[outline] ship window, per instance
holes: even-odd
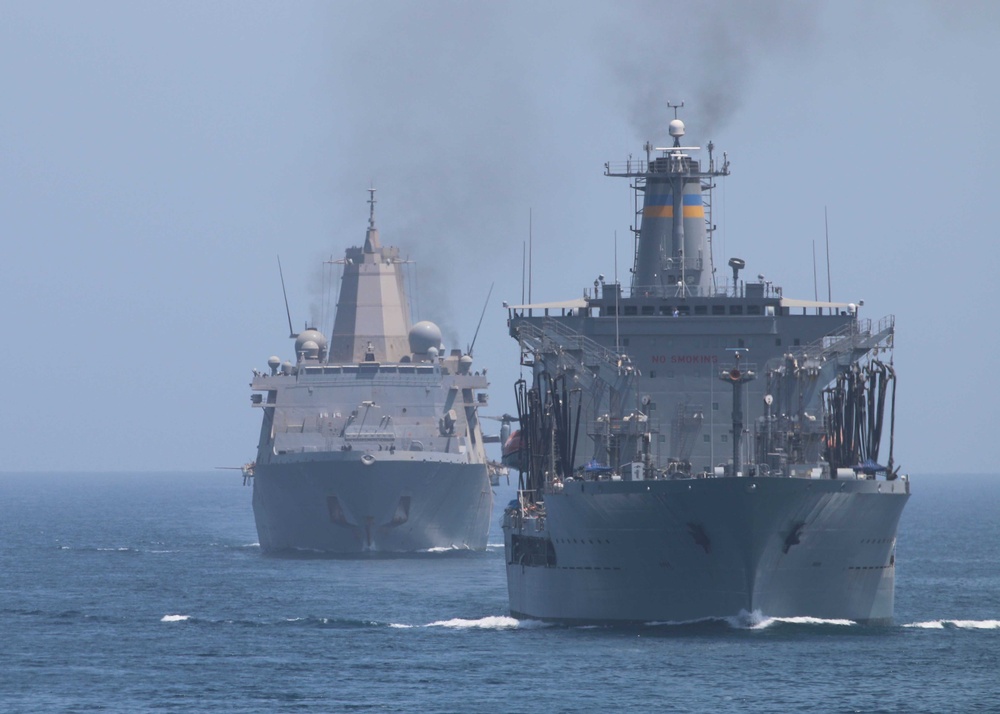
[[[659,313],[661,315],[672,315],[672,310],[670,306],[662,305],[664,306],[660,306]]]
[[[747,315],[761,315],[761,305],[747,305]]]
[[[695,305],[694,308],[694,315],[707,315],[707,305]]]
[[[728,312],[732,315],[743,315],[743,305],[731,305]]]
[[[794,346],[800,346],[800,340],[799,338],[795,338],[794,341]]]
[[[654,306],[650,305],[645,305],[641,307],[642,315],[647,315],[651,316],[654,315]]]
[[[711,441],[711,437],[709,434],[705,434],[704,436],[703,434],[703,441],[707,443]]]
[[[745,341],[743,338],[739,338],[738,341],[738,347],[740,348],[744,348],[745,346]]]
[[[719,409],[719,403],[715,402],[713,402],[712,407],[713,410],[718,411]]]
[[[624,315],[637,315],[638,311],[637,306],[624,306]]]
[[[711,311],[713,315],[724,315],[726,311],[725,309],[725,305],[712,305],[712,311]]]
[[[659,435],[658,436],[658,442],[661,443],[665,443],[666,439],[665,435],[661,434]]]
[[[623,338],[621,341],[622,346],[629,346],[629,338]]]
[[[651,370],[649,374],[649,377],[652,378],[656,378],[656,372],[655,370]]]
[[[726,434],[722,434],[720,440],[723,442],[728,442],[728,435]]]
[[[679,314],[686,316],[690,315],[690,305],[682,305],[678,307]]]
[[[780,347],[781,345],[781,338],[776,338],[775,343],[775,345]]]
[[[651,401],[648,405],[648,411],[652,411],[656,410],[656,403]]]

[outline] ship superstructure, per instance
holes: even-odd
[[[271,356],[267,372],[254,372],[252,404],[264,412],[256,461],[253,466],[253,510],[263,551],[300,550],[340,554],[409,552],[448,548],[485,549],[493,498],[477,408],[487,402],[485,373],[474,372],[472,356],[455,349],[445,355],[440,328],[430,321],[412,322],[398,248],[382,246],[375,221],[373,189],[365,244],[346,250],[337,310],[329,344],[321,331],[311,327],[294,335],[295,362]]]
[[[522,362],[532,367],[532,383],[519,383],[520,496],[503,514],[511,611],[517,615],[578,621],[679,621],[759,612],[766,616],[804,616],[882,622],[892,618],[896,525],[909,494],[909,481],[895,469],[891,436],[887,466],[878,465],[884,433],[891,433],[896,378],[891,359],[894,319],[862,320],[858,304],[789,299],[771,282],[740,280],[745,260],[730,258],[732,280],[718,281],[712,259],[712,191],[717,178],[729,174],[729,159],[717,162],[711,142],[705,170],[694,156],[699,147],[681,146],[685,125],[677,118],[669,124],[674,146],[647,150],[647,159],[604,167],[606,175],[628,178],[635,190],[637,218],[635,260],[629,290],[600,278],[577,300],[509,307],[509,332],[521,344]]]

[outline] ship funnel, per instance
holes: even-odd
[[[655,150],[663,153],[652,157],[653,147],[646,143],[646,161],[629,161],[613,168],[609,162],[605,167],[605,175],[628,178],[634,182],[633,187],[642,198],[631,289],[633,296],[681,298],[714,295],[714,272],[710,239],[711,223],[711,197],[715,177],[729,175],[728,160],[716,167],[710,142],[707,171],[702,169],[700,163],[687,152],[699,149],[692,146],[681,146],[680,140],[687,130],[682,120],[676,118],[668,124],[669,133],[674,140],[673,147]],[[672,108],[680,108],[682,104],[667,104]]]
[[[671,148],[664,156],[651,161],[647,171],[632,291],[639,294],[675,297],[711,294],[711,257],[705,231],[705,211],[702,196],[702,177],[697,161]],[[674,128],[672,121],[671,132],[677,140],[683,132],[683,125]]]

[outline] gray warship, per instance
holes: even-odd
[[[701,148],[680,144],[686,128],[675,112],[669,130],[674,145],[662,148],[645,145],[646,158],[605,165],[605,175],[629,179],[635,198],[635,249],[629,289],[600,275],[577,300],[509,306],[508,324],[532,379],[517,382],[518,427],[505,450],[505,462],[520,469],[518,495],[502,514],[510,609],[513,616],[572,622],[686,622],[710,619],[810,618],[888,623],[893,617],[896,529],[911,487],[892,457],[896,376],[892,361],[894,318],[862,319],[859,304],[793,299],[763,277],[744,279],[745,259],[730,258],[731,275],[719,280],[712,260],[712,192],[718,178],[730,174],[727,155],[718,160],[710,141],[706,168],[696,156]],[[878,463],[885,436],[889,443],[887,463]]]
[[[295,362],[270,357],[267,372],[254,370],[251,401],[263,414],[256,460],[251,466],[254,515],[262,551],[312,551],[339,555],[431,551],[437,549],[485,549],[493,500],[477,408],[487,402],[485,373],[473,372],[471,355],[455,349],[444,355],[441,331],[432,321],[411,322],[400,251],[382,244],[375,223],[375,199],[371,188],[369,224],[363,246],[349,248],[341,261],[343,274],[329,347],[325,336],[313,327],[294,335]]]

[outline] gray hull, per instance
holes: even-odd
[[[253,507],[261,548],[266,552],[295,550],[342,554],[415,552],[441,548],[485,549],[493,497],[485,465],[408,453],[364,455],[346,452],[332,454],[322,460],[296,461],[258,466],[254,478]]]
[[[874,623],[889,622],[893,615],[896,526],[908,497],[908,481],[893,481],[780,478],[713,478],[669,481],[627,482],[568,482],[563,490],[546,494],[542,519],[510,507],[503,517],[510,607],[513,616],[579,622],[594,621],[683,622],[758,613],[766,617],[810,617]]]

